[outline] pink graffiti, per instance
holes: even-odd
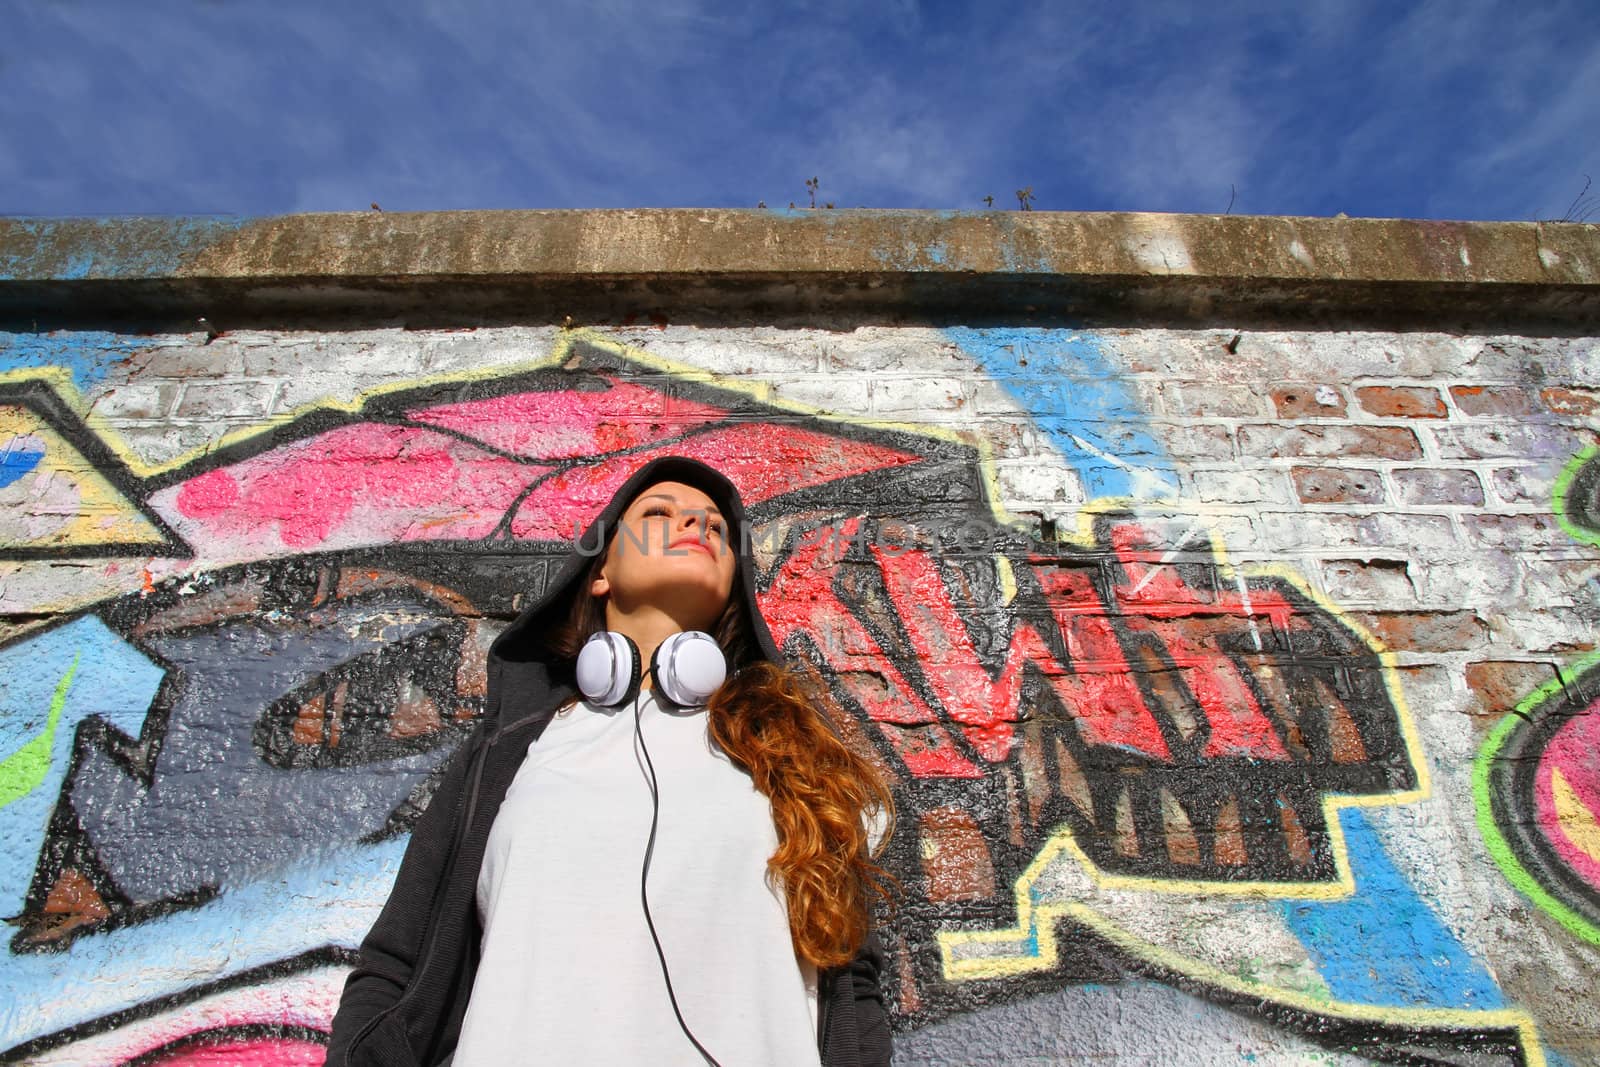
[[[920,727],[882,730],[914,777],[977,777],[984,772],[955,739],[984,764],[1000,763],[1012,755],[1028,670],[1049,685],[1088,743],[1166,764],[1174,758],[1151,701],[1192,706],[1207,729],[1202,758],[1287,762],[1292,759],[1267,713],[1290,719],[1293,707],[1266,708],[1227,647],[1250,646],[1253,626],[1273,640],[1309,631],[1317,617],[1298,611],[1277,591],[1259,587],[1247,597],[1238,590],[1191,586],[1148,545],[1152,537],[1136,522],[1113,524],[1105,532],[1121,579],[1102,589],[1085,566],[1062,566],[1059,556],[1028,561],[1048,616],[1016,616],[999,651],[980,656],[957,594],[941,572],[940,559],[921,548],[893,552],[871,545],[872,576],[911,650],[915,679],[859,620],[854,596],[836,580],[844,544],[859,528],[853,519],[839,522],[835,537],[801,542],[778,569],[760,605],[778,643],[811,638],[812,650],[869,718],[883,727]],[[1368,758],[1354,730],[1335,729],[1332,759],[1343,764]],[[1129,659],[1130,648],[1157,659],[1164,669],[1153,672]],[[1064,661],[1051,649],[1065,647]]]
[[[1535,787],[1539,824],[1551,846],[1568,866],[1592,887],[1600,890],[1600,701],[1594,702],[1580,715],[1573,716],[1555,732],[1540,755]]]
[[[777,496],[874,471],[923,461],[922,457],[898,450],[781,424],[737,424],[714,428],[659,448],[610,457],[592,465],[572,468],[541,483],[522,504],[512,524],[513,537],[570,538],[575,528],[587,523],[634,470],[657,455],[681,455],[704,460],[721,470],[740,490],[748,507]]]
[[[201,527],[205,540],[216,539],[248,545],[306,550],[368,543],[482,537],[492,532],[523,488],[544,469],[502,457],[445,434],[414,428],[368,423],[340,428],[198,476],[153,498],[159,509],[175,513],[180,528]]]
[[[326,1051],[324,1044],[303,1038],[285,1037],[252,1037],[240,1035],[236,1030],[226,1028],[192,1035],[175,1045],[139,1056],[136,1061],[142,1067],[273,1067],[316,1067],[324,1062]]]
[[[1205,712],[1210,734],[1204,753],[1207,758],[1237,756],[1285,762],[1290,758],[1237,665],[1217,653],[1216,640],[1221,632],[1242,634],[1249,626],[1284,634],[1298,623],[1291,605],[1281,595],[1263,590],[1249,596],[1233,590],[1198,589],[1182,580],[1177,569],[1163,564],[1164,552],[1151,546],[1151,538],[1136,524],[1120,524],[1112,529],[1110,539],[1126,580],[1115,589],[1115,613],[1125,619],[1130,633],[1154,638],[1177,670],[1178,676]]]
[[[372,544],[452,539],[475,540],[492,535],[515,505],[511,534],[516,538],[568,539],[587,522],[632,471],[654,455],[673,453],[704,459],[728,473],[751,503],[849,476],[920,461],[913,453],[791,426],[725,421],[729,412],[624,382],[611,382],[608,389],[534,392],[416,410],[408,416],[439,429],[377,423],[349,424],[206,473],[152,496],[153,505],[196,543],[225,543],[236,553],[344,548]],[[554,468],[514,457],[556,461],[597,454],[610,456],[593,464],[577,466],[541,482]],[[469,434],[484,447],[454,435]]]
[[[407,415],[418,422],[464,434],[495,449],[530,458],[544,460],[567,459],[610,453],[673,437],[727,417],[727,411],[714,406],[694,403],[628,382],[608,378],[610,388],[594,391],[568,389],[546,392],[531,392],[414,410]]]
[[[1134,673],[1122,651],[1116,627],[1088,573],[1079,568],[1059,568],[1052,559],[1036,557],[1031,568],[1042,590],[1076,670],[1064,676],[1057,667],[1046,666],[1047,676],[1067,708],[1091,710],[1079,718],[1080,728],[1091,744],[1109,746],[1163,760],[1170,759],[1170,750],[1146,703]]]
[[[853,517],[840,523],[837,538],[818,538],[802,542],[779,569],[766,593],[759,595],[760,608],[780,648],[794,639],[814,639],[814,654],[830,667],[843,691],[855,700],[904,762],[908,772],[917,777],[981,778],[985,771],[964,754],[938,712],[932,709],[846,605],[838,599],[834,578],[840,556],[860,527]],[[921,727],[916,732],[888,728],[889,724]]]

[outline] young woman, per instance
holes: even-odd
[[[412,836],[390,899],[366,940],[338,1007],[328,1064],[573,1064],[873,1065],[889,1063],[890,1035],[878,977],[883,962],[870,926],[870,906],[884,878],[868,848],[867,824],[890,813],[890,795],[869,764],[842,744],[806,690],[785,669],[756,605],[742,502],[728,479],[697,461],[672,456],[645,464],[616,492],[540,602],[522,614],[491,647],[484,723],[455,756]]]

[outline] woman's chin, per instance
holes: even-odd
[[[653,606],[684,623],[684,630],[707,630],[719,618],[727,602],[728,595],[715,580],[708,580],[691,575],[679,576],[662,575],[647,588],[637,590],[633,596],[617,602],[617,606],[630,613]],[[692,621],[701,625],[689,625]]]

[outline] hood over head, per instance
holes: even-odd
[[[727,548],[737,553],[733,595],[743,613],[751,651],[745,662],[760,658],[779,663],[781,658],[755,599],[756,582],[743,502],[736,487],[723,474],[695,459],[667,455],[642,464],[622,485],[576,541],[572,553],[537,602],[528,607],[494,643],[489,652],[490,671],[507,671],[502,700],[512,700],[529,710],[540,701],[537,694],[524,691],[531,687],[564,696],[574,691],[570,664],[551,647],[546,636],[568,619],[576,598],[589,595],[584,580],[592,563],[605,549],[628,505],[650,485],[667,481],[679,482],[701,490],[715,502],[727,524]],[[486,715],[501,714],[499,708],[487,708]],[[731,674],[745,663],[730,663]]]

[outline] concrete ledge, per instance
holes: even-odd
[[[1372,326],[1414,321],[1447,329],[1491,321],[1580,330],[1600,320],[1600,225],[1025,212],[748,211],[652,210],[646,211],[323,214],[240,220],[131,218],[123,219],[0,220],[0,317],[60,323],[101,319],[160,320],[198,315],[235,323],[335,317],[430,322],[578,317],[593,322],[661,312],[678,321],[734,317],[813,318],[824,311],[895,320],[1003,316],[1009,319],[1346,320]]]

